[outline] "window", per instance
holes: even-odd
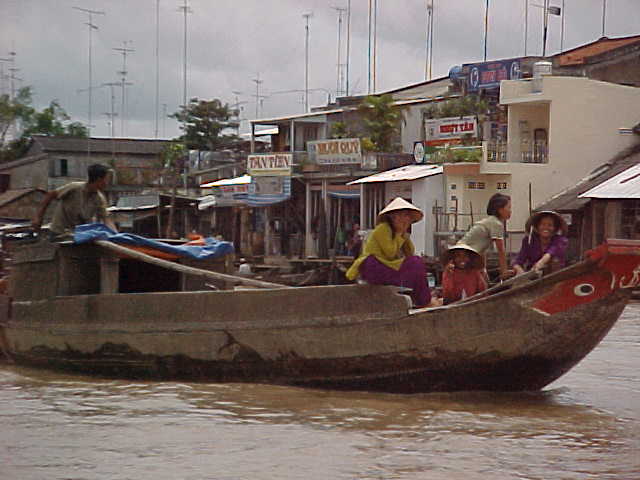
[[[68,176],[68,160],[66,159],[60,159],[59,162],[59,176],[65,177]]]
[[[450,187],[451,190],[456,190],[457,186],[456,184],[451,184]]]
[[[471,181],[467,183],[467,188],[471,190],[481,190],[485,189],[485,182],[477,182]]]
[[[505,190],[509,187],[507,187],[507,182],[497,182],[496,188],[498,189],[496,190]]]

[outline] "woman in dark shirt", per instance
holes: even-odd
[[[531,269],[548,272],[565,266],[566,251],[568,244],[566,223],[560,215],[552,211],[542,211],[534,214],[527,221],[525,229],[528,234],[523,238],[521,248],[514,265],[517,275]]]

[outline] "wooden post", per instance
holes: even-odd
[[[312,250],[313,241],[311,229],[312,213],[312,205],[311,184],[310,180],[305,183],[305,253],[304,253],[307,258],[311,256]]]
[[[591,224],[592,228],[591,243],[590,248],[594,248],[597,243],[597,230],[598,226],[597,215],[597,208],[596,206],[597,200],[593,199],[591,201],[591,212],[592,220]]]
[[[361,183],[359,186],[360,190],[359,208],[360,224],[360,229],[367,229],[367,222],[365,217],[366,213],[365,202],[365,183]]]
[[[100,294],[114,294],[119,292],[119,260],[117,257],[110,255],[104,255],[100,257]]]

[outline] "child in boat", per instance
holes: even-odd
[[[565,266],[566,249],[568,245],[567,232],[567,224],[560,215],[552,211],[541,211],[532,215],[526,222],[525,229],[528,234],[523,238],[521,248],[514,265],[516,275],[532,269],[549,273]]]
[[[378,216],[377,225],[364,244],[363,251],[346,272],[346,277],[352,281],[359,276],[368,283],[378,285],[394,285],[411,288],[411,296],[414,306],[418,307],[435,306],[440,305],[439,300],[431,298],[431,294],[427,284],[425,265],[421,258],[414,254],[415,250],[414,246],[410,239],[408,231],[411,224],[420,221],[423,217],[422,210],[398,196],[384,208]]]
[[[449,304],[474,295],[485,290],[487,286],[484,273],[484,264],[483,257],[476,252],[471,246],[459,243],[448,249],[443,257],[443,263],[444,267],[442,279],[443,297],[444,304]]]
[[[504,194],[496,193],[490,199],[487,206],[487,217],[475,223],[459,242],[470,247],[480,255],[484,257],[493,242],[497,250],[498,255],[500,278],[505,279],[513,275],[513,271],[508,270],[508,265],[504,242],[504,235],[505,223],[511,216],[511,201],[509,196]]]

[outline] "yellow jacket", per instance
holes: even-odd
[[[362,263],[369,255],[373,255],[382,263],[395,270],[399,270],[406,256],[410,256],[415,254],[415,248],[410,239],[408,234],[398,235],[394,236],[391,228],[389,224],[385,222],[380,222],[369,236],[360,255],[351,266],[346,273],[347,279],[353,280],[359,275],[359,268]]]

